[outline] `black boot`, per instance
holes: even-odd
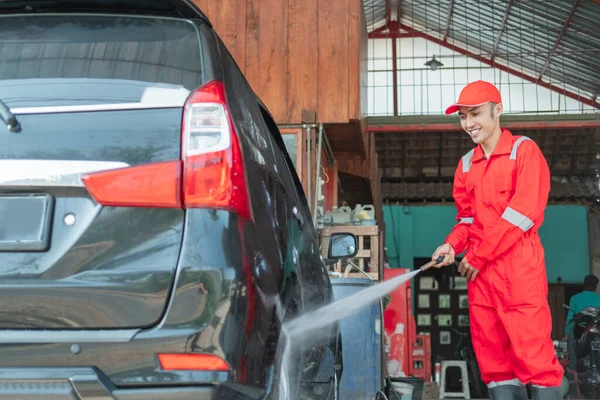
[[[488,389],[490,400],[526,400],[528,399],[526,387],[515,385],[499,385]]]
[[[560,387],[540,387],[532,386],[531,391],[532,389],[532,396],[533,400],[562,400],[562,395]]]

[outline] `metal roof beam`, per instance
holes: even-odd
[[[540,73],[537,80],[541,80],[546,71],[550,64],[551,60],[555,53],[574,15],[576,9],[579,4],[580,0],[574,0],[573,5],[567,18],[564,23],[562,28],[547,59],[545,64]]]
[[[515,69],[497,63],[479,54],[474,53],[458,46],[445,42],[440,39],[428,34],[419,31],[411,26],[401,23],[400,22],[400,27],[409,33],[445,47],[456,52],[474,59],[492,67],[496,68],[525,80],[536,84],[540,86],[556,92],[590,106],[595,108],[600,109],[600,104],[565,89],[540,80]]]
[[[494,61],[495,59],[499,44],[507,23],[510,12],[510,10],[512,6],[513,0],[509,0],[507,4],[507,5],[501,28],[497,38],[496,38],[491,55],[491,60]]]
[[[447,40],[451,23],[454,5],[454,0],[450,0],[449,8],[444,31],[443,40],[445,42],[447,42]]]

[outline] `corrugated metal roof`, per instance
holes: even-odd
[[[490,59],[494,57],[498,64],[522,67],[524,73],[537,78],[543,71],[542,80],[546,82],[561,83],[582,91],[591,99],[600,92],[600,30],[597,25],[600,20],[600,5],[592,0],[463,0],[459,1],[443,0],[403,0],[402,5],[402,22],[420,31],[441,39],[445,35],[449,12],[452,11],[447,33],[448,42]],[[386,0],[365,0],[364,5],[370,27],[385,25]],[[574,6],[572,19],[568,20]],[[569,22],[563,34],[564,24]]]
[[[387,0],[365,0],[363,1],[367,26],[367,28],[370,32],[380,26],[384,25],[386,21]]]

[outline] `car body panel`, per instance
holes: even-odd
[[[40,385],[45,376],[70,381],[69,374],[87,376],[91,386],[102,384],[116,398],[135,399],[147,394],[149,399],[174,385],[188,390],[220,398],[264,398],[275,394],[281,360],[281,325],[287,320],[332,301],[333,293],[320,251],[308,204],[280,134],[266,107],[260,102],[215,31],[200,13],[190,18],[188,1],[171,1],[179,6],[165,11],[145,9],[147,16],[132,16],[142,33],[145,28],[144,18],[161,21],[163,28],[176,19],[180,27],[192,23],[199,45],[198,67],[190,68],[197,77],[184,83],[170,78],[161,83],[159,70],[142,80],[139,72],[127,78],[122,71],[111,83],[113,91],[103,92],[103,77],[90,76],[81,97],[47,75],[39,83],[62,99],[57,105],[49,95],[38,96],[28,88],[35,104],[10,103],[23,127],[21,135],[1,132],[0,162],[31,160],[52,163],[58,160],[80,163],[51,183],[46,173],[36,185],[4,184],[0,174],[0,193],[50,193],[56,200],[51,246],[45,253],[0,253],[0,264],[12,264],[16,275],[0,275],[14,283],[11,316],[0,322],[14,331],[0,330],[0,338],[8,339],[0,352],[0,397],[4,370],[14,374],[29,372],[31,385]],[[102,163],[123,163],[123,168],[180,159],[180,126],[185,94],[214,79],[225,83],[227,102],[242,153],[252,218],[242,218],[230,210],[203,208],[185,209],[106,207],[96,204],[81,182],[82,168],[103,169]],[[320,336],[304,342],[293,351],[301,364],[294,371],[293,381],[335,386],[334,364],[339,361],[338,324],[333,324]],[[230,367],[229,372],[207,371],[163,371],[158,362],[157,353],[207,353],[223,358]],[[97,97],[104,98],[105,109],[45,109],[41,107],[85,107]],[[83,220],[74,227],[64,226],[69,210],[78,208]],[[101,10],[94,10],[94,21],[115,18]],[[169,95],[145,95],[151,87]],[[32,140],[41,143],[53,138],[47,146],[32,146]],[[179,12],[184,7],[185,20],[172,17]],[[0,100],[7,89],[0,84]],[[93,8],[104,1],[92,0]],[[64,9],[72,19],[74,10]],[[0,6],[0,14],[11,11]],[[106,101],[107,93],[116,97]],[[29,308],[19,307],[29,301]]]

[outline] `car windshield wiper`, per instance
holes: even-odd
[[[14,115],[2,100],[0,100],[0,119],[7,124],[7,129],[11,132],[17,133],[21,131],[21,127],[20,124]]]

